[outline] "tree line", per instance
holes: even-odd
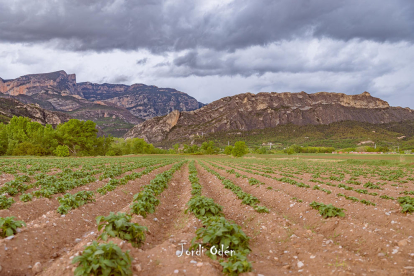
[[[112,137],[97,137],[98,131],[94,122],[90,121],[81,121],[76,119],[72,119],[65,123],[61,124],[54,128],[50,125],[43,125],[37,122],[33,122],[28,118],[14,116],[7,125],[0,122],[0,155],[27,155],[44,156],[48,155],[65,156],[73,155],[78,156],[105,155],[111,146],[113,139]]]
[[[28,118],[14,116],[7,125],[0,122],[0,155],[17,156],[24,156],[28,155],[37,156],[46,156],[53,155],[61,157],[72,156],[117,156],[133,154],[217,154],[223,151],[212,141],[205,142],[200,146],[183,144],[182,147],[178,144],[167,150],[154,147],[143,139],[137,138],[129,139],[115,138],[111,136],[106,136],[99,137],[96,125],[93,121],[84,121],[72,119],[65,123],[60,124],[53,128],[51,124],[43,125]],[[225,153],[234,156],[242,156],[248,152],[248,149],[244,142],[236,142],[234,146],[230,146],[225,149]]]
[[[0,155],[17,156],[31,155],[38,156],[42,156],[53,155],[62,157],[69,156],[118,156],[132,154],[193,154],[198,155],[205,154],[209,155],[222,153],[236,157],[240,157],[250,152],[258,154],[279,153],[283,152],[288,154],[301,153],[330,153],[336,150],[332,147],[305,147],[297,145],[292,145],[282,151],[277,151],[264,147],[253,147],[249,149],[246,145],[244,141],[239,141],[232,145],[226,146],[224,149],[217,146],[214,141],[208,141],[204,142],[200,145],[194,144],[175,144],[171,149],[160,149],[148,143],[143,139],[137,138],[129,139],[115,138],[111,136],[98,136],[98,130],[94,121],[81,121],[76,119],[72,119],[65,123],[59,124],[54,128],[50,125],[43,125],[37,122],[33,122],[28,118],[14,116],[7,125],[0,122]],[[379,147],[375,148],[367,147],[363,151],[381,151],[385,152],[389,150],[387,147]],[[354,151],[359,149],[349,148]]]

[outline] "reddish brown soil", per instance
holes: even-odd
[[[323,188],[331,190],[333,194],[327,194],[322,191],[301,188],[268,178],[252,174],[236,169],[238,173],[261,180],[265,185],[251,187],[245,179],[208,165],[213,169],[249,193],[259,198],[262,205],[270,209],[270,213],[257,213],[252,207],[245,205],[213,175],[196,163],[203,195],[213,198],[216,203],[222,205],[225,217],[237,223],[250,238],[251,253],[247,256],[253,266],[253,272],[247,275],[407,275],[414,274],[414,237],[414,216],[400,213],[400,208],[394,202],[367,195],[357,194],[334,187],[319,185]],[[0,255],[1,275],[33,275],[32,267],[37,261],[43,265],[41,275],[72,275],[75,267],[71,262],[72,258],[81,253],[85,246],[97,238],[96,216],[102,215],[107,216],[111,212],[127,212],[134,196],[159,173],[169,169],[173,165],[168,165],[116,189],[103,196],[97,194],[96,201],[73,210],[63,217],[56,212],[58,203],[55,196],[51,199],[39,199],[26,203],[16,203],[8,210],[0,210],[0,216],[15,216],[26,221],[28,225],[11,240],[0,239]],[[133,221],[150,228],[142,248],[136,248],[118,239],[110,239],[124,250],[129,250],[132,257],[134,275],[222,275],[219,263],[205,256],[177,256],[176,251],[181,249],[180,243],[186,243],[183,248],[188,249],[190,241],[194,238],[196,229],[203,225],[192,214],[183,212],[191,196],[191,187],[188,177],[188,164],[175,173],[167,188],[160,196],[160,204],[154,213],[144,217],[133,215]],[[308,205],[314,200],[346,209],[344,218],[324,219]],[[378,206],[368,206],[337,197],[338,192],[375,202]],[[107,183],[103,180],[75,189],[71,193],[86,189],[95,190]],[[299,175],[303,183],[313,186],[318,183],[309,182],[310,174]],[[389,195],[397,195],[397,190],[387,184],[385,192]],[[302,199],[301,203],[294,201],[292,197]],[[231,169],[218,161],[219,166]]]
[[[169,186],[161,195],[161,204],[157,206],[156,212],[147,216],[145,219],[140,216],[134,218],[133,221],[150,228],[144,244],[141,248],[134,248],[130,245],[118,239],[109,239],[122,247],[123,250],[129,250],[132,258],[134,259],[133,266],[134,273],[141,275],[177,275],[173,272],[178,270],[180,275],[220,275],[221,266],[207,257],[176,256],[176,251],[182,248],[180,243],[187,243],[183,246],[188,248],[188,244],[195,235],[195,227],[202,226],[194,216],[183,212],[187,203],[191,196],[191,189],[188,178],[188,169],[186,165],[181,171],[176,172],[169,184]],[[43,275],[73,275],[72,271],[76,268],[71,262],[71,258],[79,252],[89,242],[96,239],[96,234],[85,238],[69,252],[53,263],[48,269],[43,272]],[[127,212],[129,207],[127,206],[120,211]],[[190,260],[197,263],[190,263]]]
[[[70,212],[64,217],[59,215],[55,210],[49,211],[52,204],[48,205],[44,204],[37,206],[39,214],[43,211],[44,215],[28,223],[26,228],[11,240],[0,240],[0,263],[2,267],[2,275],[31,275],[31,268],[37,261],[46,266],[53,262],[54,257],[61,255],[70,250],[76,243],[76,238],[81,238],[88,233],[97,230],[95,218],[101,215],[107,215],[111,212],[115,212],[129,205],[132,200],[133,194],[138,193],[142,185],[147,184],[157,174],[170,168],[170,165],[158,169],[140,179],[129,181],[125,186],[120,186],[115,190],[103,196],[97,198],[96,202],[87,204]],[[18,217],[19,213],[16,214],[12,212],[11,215]],[[39,209],[46,206],[45,210]]]
[[[402,214],[398,205],[390,201],[378,199],[381,203],[377,206],[367,206],[360,203],[354,203],[334,195],[339,192],[345,193],[350,192],[336,187],[325,186],[325,188],[332,190],[332,194],[327,194],[321,191],[301,188],[264,177],[247,173],[236,169],[241,174],[255,178],[265,183],[265,185],[257,186],[250,186],[247,179],[239,178],[222,170],[209,166],[241,187],[245,191],[259,198],[261,203],[273,211],[289,218],[292,223],[302,228],[309,229],[315,234],[333,242],[323,247],[322,243],[316,242],[315,248],[322,248],[330,261],[323,263],[317,262],[317,271],[323,271],[323,268],[334,270],[329,263],[336,263],[336,257],[339,264],[333,266],[337,271],[350,272],[357,274],[370,272],[374,273],[388,273],[385,275],[401,275],[401,273],[411,273],[411,269],[404,269],[404,267],[411,268],[414,264],[414,259],[411,255],[414,251],[413,240],[414,226],[414,216]],[[316,210],[312,209],[308,204],[313,201],[331,203],[335,206],[345,208],[346,218],[337,218],[323,219]],[[301,252],[307,252],[304,248],[305,243],[315,244],[315,240],[300,239]],[[291,200],[292,196],[303,200],[302,204]],[[398,247],[398,242],[407,240],[407,245]],[[316,183],[302,181],[312,186]],[[317,259],[322,255],[318,252]],[[391,210],[390,215],[384,215]],[[227,169],[231,168],[220,164]],[[273,190],[268,190],[269,185]],[[338,250],[339,245],[343,248]],[[361,194],[357,196],[363,198]]]
[[[16,202],[8,209],[0,210],[0,217],[16,216],[17,218],[26,222],[27,223],[41,216],[46,212],[50,211],[55,210],[59,207],[59,203],[57,200],[58,197],[62,197],[63,194],[59,193],[54,195],[49,199],[43,197],[39,198],[33,197],[33,200],[28,202],[23,202],[19,200],[20,194],[13,197]],[[101,181],[98,180],[94,182],[88,184],[65,192],[73,194],[84,190],[95,191],[99,188],[105,185],[109,182],[109,179],[105,179]],[[117,177],[114,177],[114,179],[118,179],[124,176],[133,172],[139,172],[144,170],[142,167],[131,172],[125,173]],[[97,198],[101,196],[99,193],[95,193],[95,197]],[[94,176],[98,179],[100,174]]]

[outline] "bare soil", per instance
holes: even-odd
[[[324,191],[301,188],[287,183],[245,172],[235,162],[236,172],[261,181],[265,185],[251,186],[246,179],[209,165],[214,170],[260,200],[260,204],[268,208],[271,213],[258,213],[252,207],[243,204],[231,190],[225,189],[221,181],[202,167],[197,160],[196,165],[203,195],[209,197],[222,206],[226,218],[237,223],[250,238],[251,253],[247,256],[253,267],[253,271],[244,275],[414,275],[414,216],[400,213],[400,207],[395,202],[368,195],[358,194],[335,187],[319,185],[333,192],[327,195]],[[107,216],[111,212],[127,212],[134,196],[158,174],[169,169],[173,166],[167,165],[128,183],[105,195],[96,194],[96,202],[87,204],[62,216],[55,211],[59,205],[55,195],[50,199],[40,198],[27,203],[17,202],[8,210],[0,210],[0,217],[15,216],[28,224],[10,240],[0,239],[0,275],[34,275],[33,266],[40,261],[43,270],[38,275],[72,275],[76,267],[72,262],[73,257],[79,255],[85,247],[99,236],[95,218],[100,215]],[[219,263],[205,256],[179,256],[182,247],[188,249],[197,229],[202,226],[201,222],[190,213],[186,213],[187,203],[191,197],[191,185],[188,178],[188,164],[174,174],[165,191],[159,196],[160,202],[155,212],[145,217],[133,215],[133,221],[148,227],[145,243],[138,249],[119,239],[110,239],[125,251],[129,250],[133,263],[133,275],[222,275],[222,268]],[[308,204],[313,201],[331,203],[337,207],[345,208],[346,217],[325,219]],[[377,206],[368,206],[338,197],[337,192],[376,202]],[[106,184],[108,180],[91,183],[71,191],[94,190]],[[383,191],[390,195],[398,196],[399,189],[386,185]],[[310,182],[311,174],[303,174],[300,181],[311,186],[319,184]],[[232,169],[218,160],[216,163],[226,169]],[[282,172],[275,172],[272,176],[280,177]],[[294,197],[303,201],[297,203]],[[9,179],[7,175],[1,177]]]

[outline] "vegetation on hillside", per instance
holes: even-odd
[[[25,117],[13,117],[7,125],[0,123],[0,155],[33,155],[40,156],[51,155],[58,153],[69,151],[71,155],[78,156],[103,155],[107,152],[113,139],[112,137],[98,137],[95,123],[91,121],[81,121],[72,119],[65,123],[58,125],[55,130],[50,124],[44,126]],[[62,153],[63,156],[67,154]]]
[[[367,141],[372,141],[373,143],[365,145],[368,146],[387,147],[391,150],[398,149],[405,150],[414,148],[414,121],[408,121],[383,124],[374,124],[351,121],[343,121],[325,125],[302,125],[304,126],[290,124],[286,125],[280,125],[274,128],[262,129],[258,129],[251,131],[237,131],[210,133],[201,137],[194,137],[193,144],[200,144],[206,141],[214,141],[217,146],[223,148],[229,144],[233,144],[237,141],[245,141],[247,146],[256,150],[266,151],[270,148],[275,149],[282,150],[295,144],[304,147],[332,147],[336,149],[356,148],[360,142]],[[184,136],[181,141],[165,141],[155,146],[169,147],[177,143],[190,143]]]
[[[40,156],[52,155],[61,157],[72,156],[118,156],[132,154],[184,154],[207,155],[223,153],[229,155],[240,157],[248,153],[262,154],[273,153],[284,153],[288,154],[305,153],[330,153],[336,151],[346,152],[355,151],[376,152],[401,151],[414,148],[414,133],[410,127],[414,126],[414,122],[398,123],[379,126],[374,125],[362,127],[363,123],[351,122],[345,122],[324,126],[297,126],[293,125],[282,126],[269,130],[258,130],[253,133],[245,133],[231,138],[231,135],[226,135],[227,146],[223,145],[222,136],[214,134],[208,136],[211,140],[194,139],[191,144],[183,143],[177,143],[168,148],[161,149],[139,138],[127,139],[99,136],[96,124],[91,121],[83,121],[72,119],[54,128],[50,125],[44,125],[32,121],[28,118],[14,116],[7,125],[0,122],[0,155],[19,156],[29,155]],[[235,140],[233,145],[229,145],[231,139]],[[398,133],[393,130],[403,132]]]

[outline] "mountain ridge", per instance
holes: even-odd
[[[12,79],[5,80],[0,77],[0,95],[11,97],[26,104],[37,104],[44,109],[68,113],[71,117],[79,119],[89,119],[95,121],[102,129],[104,133],[121,136],[135,125],[147,119],[157,116],[165,115],[174,110],[188,111],[196,109],[204,105],[189,95],[171,88],[160,88],[143,84],[126,85],[122,84],[99,84],[88,82],[76,83],[76,74],[67,74],[64,70],[54,72],[38,74],[31,74]]]
[[[298,93],[285,92],[281,93],[271,92],[262,92],[257,94],[249,93],[244,93],[229,97],[225,97],[193,111],[185,112],[177,111],[166,116],[153,118],[135,126],[125,134],[124,138],[140,137],[151,143],[159,144],[167,139],[172,141],[183,139],[192,141],[194,137],[207,135],[218,132],[245,131],[270,128],[282,125],[292,124],[297,125],[310,125],[329,124],[342,121],[354,121],[375,124],[380,124],[410,120],[414,120],[414,111],[408,108],[392,107],[385,101],[372,96],[367,92],[355,95],[348,95],[343,93],[321,92],[309,94],[303,91]],[[170,117],[175,117],[172,121]]]

